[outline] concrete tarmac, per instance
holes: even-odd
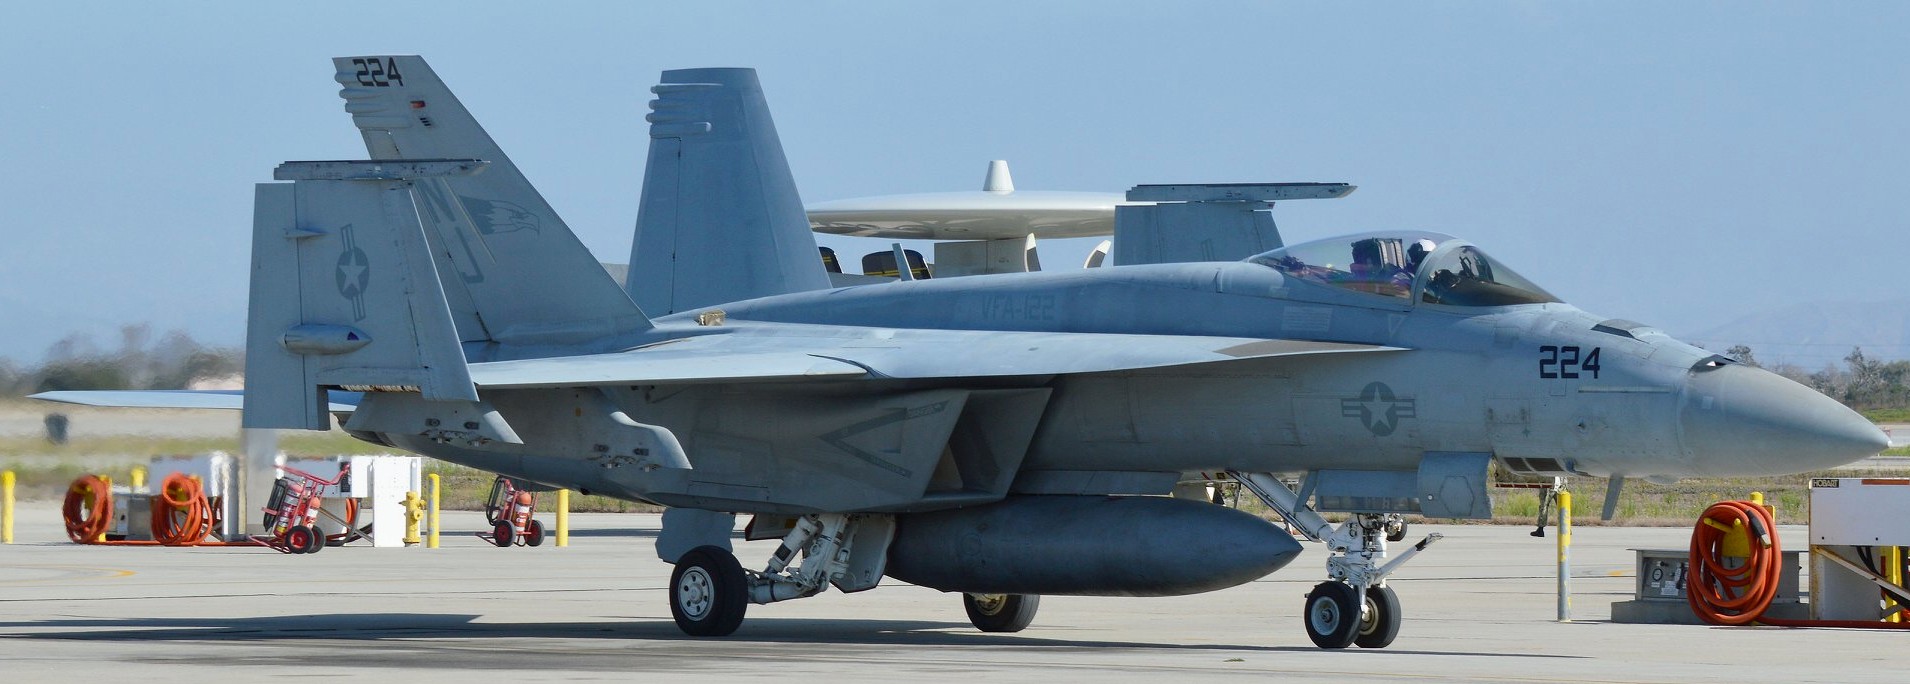
[[[1632,596],[1632,547],[1679,548],[1687,544],[1687,529],[1580,527],[1572,551],[1573,623],[1556,622],[1555,539],[1529,537],[1530,526],[1414,526],[1413,539],[1433,530],[1447,535],[1394,578],[1406,614],[1401,636],[1389,649],[1325,651],[1312,647],[1300,625],[1301,598],[1323,575],[1324,551],[1315,544],[1283,572],[1230,590],[1178,598],[1045,597],[1032,627],[1011,635],[982,634],[969,625],[956,596],[889,581],[875,590],[752,607],[740,631],[724,639],[690,639],[676,630],[666,602],[669,570],[652,552],[657,515],[575,514],[571,546],[498,549],[471,533],[484,525],[477,513],[447,513],[442,549],[328,548],[315,555],[289,556],[261,548],[88,547],[66,542],[54,505],[23,505],[14,546],[0,546],[0,671],[7,681],[249,681],[281,677],[344,677],[392,682],[783,680],[788,681],[1036,681],[1260,678],[1307,682],[1903,682],[1905,666],[1897,660],[1910,634],[1877,631],[1610,624],[1610,603]],[[761,567],[775,542],[738,543],[745,567]],[[1784,541],[1804,544],[1803,528],[1785,528]]]

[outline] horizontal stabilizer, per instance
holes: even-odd
[[[74,390],[45,392],[33,395],[28,398],[54,402],[99,407],[124,408],[241,410],[243,406],[243,390]],[[330,392],[329,411],[335,413],[352,412],[362,394],[353,392]]]

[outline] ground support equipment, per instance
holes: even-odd
[[[545,529],[541,522],[534,519],[535,497],[533,492],[519,488],[508,478],[500,475],[495,480],[485,508],[487,520],[492,527],[490,534],[478,533],[479,538],[491,541],[498,547],[509,547],[513,545],[535,547],[541,545],[545,538]]]
[[[1811,556],[1820,557],[1876,585],[1877,598],[1889,600],[1897,606],[1883,612],[1883,600],[1877,600],[1878,620],[1822,619],[1784,619],[1766,615],[1779,585],[1782,554],[1778,531],[1772,511],[1757,501],[1723,501],[1708,507],[1700,517],[1692,535],[1689,557],[1690,573],[1685,594],[1694,614],[1708,623],[1720,625],[1760,624],[1790,627],[1823,627],[1880,629],[1910,629],[1910,621],[1903,621],[1903,606],[1910,605],[1910,591],[1888,577],[1865,563],[1854,562],[1822,546],[1812,546]],[[1813,591],[1812,602],[1824,601],[1826,591]],[[1823,485],[1813,480],[1813,488]]]
[[[351,530],[351,522],[337,518],[323,511],[322,488],[339,484],[350,474],[349,463],[342,464],[337,478],[328,480],[289,466],[280,466],[285,475],[276,481],[264,509],[264,526],[271,534],[252,537],[255,541],[285,553],[314,553],[326,546],[326,537],[317,520],[323,514]]]

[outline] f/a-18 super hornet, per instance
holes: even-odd
[[[1878,453],[1886,435],[1853,412],[1804,386],[1671,338],[1658,329],[1570,307],[1469,241],[1425,231],[1375,232],[1285,246],[1235,261],[1156,263],[829,288],[755,74],[746,68],[665,71],[651,106],[648,166],[627,284],[620,289],[419,57],[339,58],[336,77],[372,160],[284,163],[256,192],[244,425],[327,430],[336,418],[352,436],[538,484],[669,506],[655,550],[674,567],[668,597],[674,620],[690,635],[723,636],[739,628],[747,606],[873,588],[885,577],[958,594],[980,630],[1016,631],[1030,624],[1041,595],[1171,596],[1224,589],[1279,571],[1303,551],[1289,531],[1232,508],[1168,496],[1183,480],[1235,479],[1325,550],[1327,578],[1305,598],[1305,631],[1321,647],[1386,647],[1399,632],[1400,602],[1386,577],[1433,537],[1390,555],[1404,516],[1486,518],[1490,467],[1528,475],[1651,478],[1767,475],[1821,469]],[[779,550],[744,567],[730,544],[737,515],[751,516],[749,538],[782,538]],[[46,397],[98,403],[213,405],[223,396],[90,394]],[[1351,186],[1208,186],[1232,197],[1339,196]],[[1202,189],[1171,185],[1141,193],[1166,198]]]

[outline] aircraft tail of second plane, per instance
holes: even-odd
[[[831,287],[755,71],[742,68],[709,68],[665,71],[650,104],[650,143],[640,209],[626,288],[631,298],[654,316],[682,312],[725,302]]]

